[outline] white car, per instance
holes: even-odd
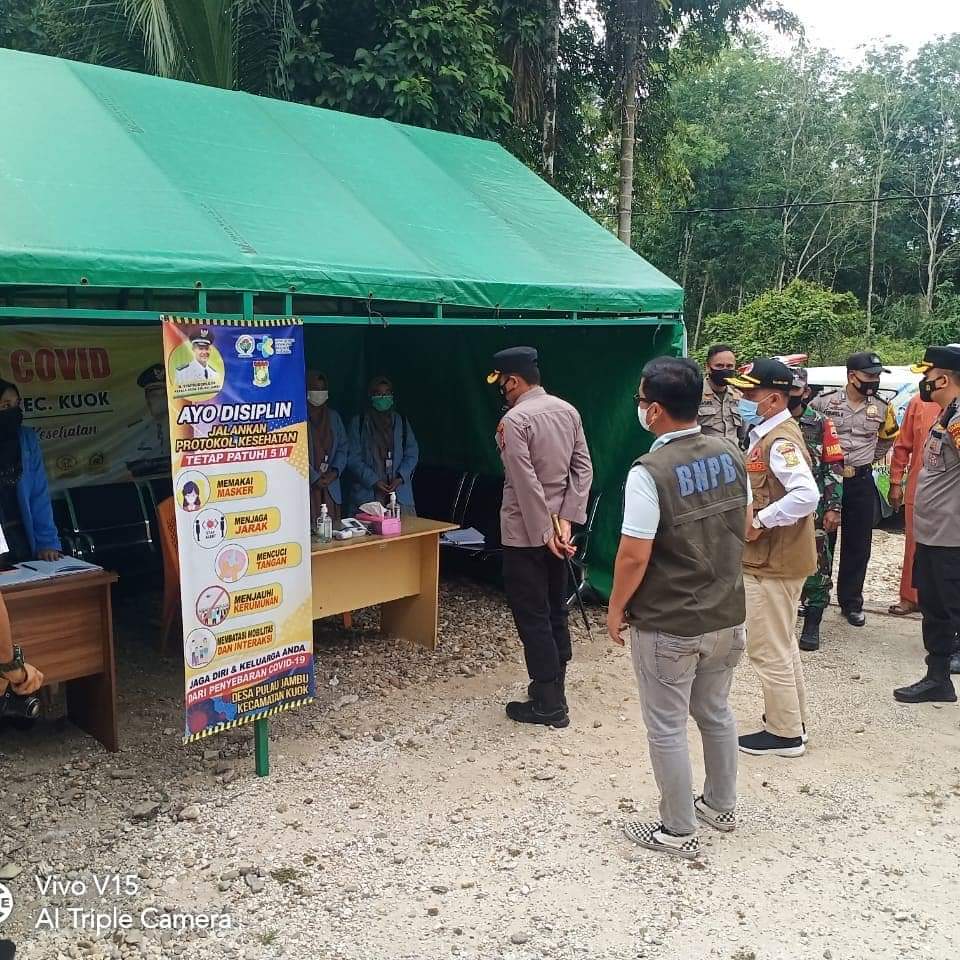
[[[918,392],[919,376],[911,372],[910,366],[889,366],[890,373],[881,373],[880,384],[880,396],[892,404],[899,424],[902,422],[906,407],[913,395]],[[845,366],[808,367],[809,384],[827,390],[842,388],[847,384],[847,371]]]

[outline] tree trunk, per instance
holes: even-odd
[[[546,27],[546,46],[544,88],[544,111],[542,133],[542,169],[544,177],[552,183],[555,177],[556,135],[557,117],[557,86],[562,0],[552,0]]]
[[[638,68],[636,47],[631,45],[630,60],[624,77],[619,170],[618,213],[618,235],[620,240],[629,247],[632,243],[632,215],[635,141],[635,128],[637,105]]]
[[[884,160],[882,152],[875,169],[874,184],[869,251],[868,280],[868,286],[866,308],[866,337],[869,344],[872,333],[872,322],[876,260],[876,243],[878,231],[879,215],[879,203],[880,191],[884,169]]]
[[[704,274],[703,284],[698,308],[697,319],[693,345],[695,351],[698,348],[699,344],[705,305],[705,302],[710,279],[709,271]]]

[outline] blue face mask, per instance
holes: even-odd
[[[763,418],[758,411],[758,402],[744,398],[740,398],[738,403],[739,411],[743,420],[750,425],[753,426],[763,422]]]

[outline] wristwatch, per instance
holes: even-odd
[[[22,648],[18,645],[13,645],[13,658],[10,662],[4,663],[0,663],[0,675],[4,675],[18,670],[22,670],[26,673],[23,653]]]

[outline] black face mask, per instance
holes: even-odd
[[[871,397],[876,396],[879,391],[880,383],[875,381],[871,382],[866,382],[855,379],[854,384],[856,390],[862,395],[866,397]]]
[[[721,369],[715,369],[711,368],[709,374],[709,379],[713,385],[722,388],[726,386],[728,380],[735,374],[735,370]]]
[[[801,417],[807,408],[808,402],[801,396],[790,396],[788,400],[788,408],[791,414],[796,414],[799,410]]]
[[[919,382],[919,395],[924,402],[932,402],[934,393],[940,388],[935,385],[940,378],[936,380],[931,380],[924,378]]]
[[[0,439],[7,439],[12,437],[18,435],[23,421],[23,411],[19,406],[8,408],[0,412]]]

